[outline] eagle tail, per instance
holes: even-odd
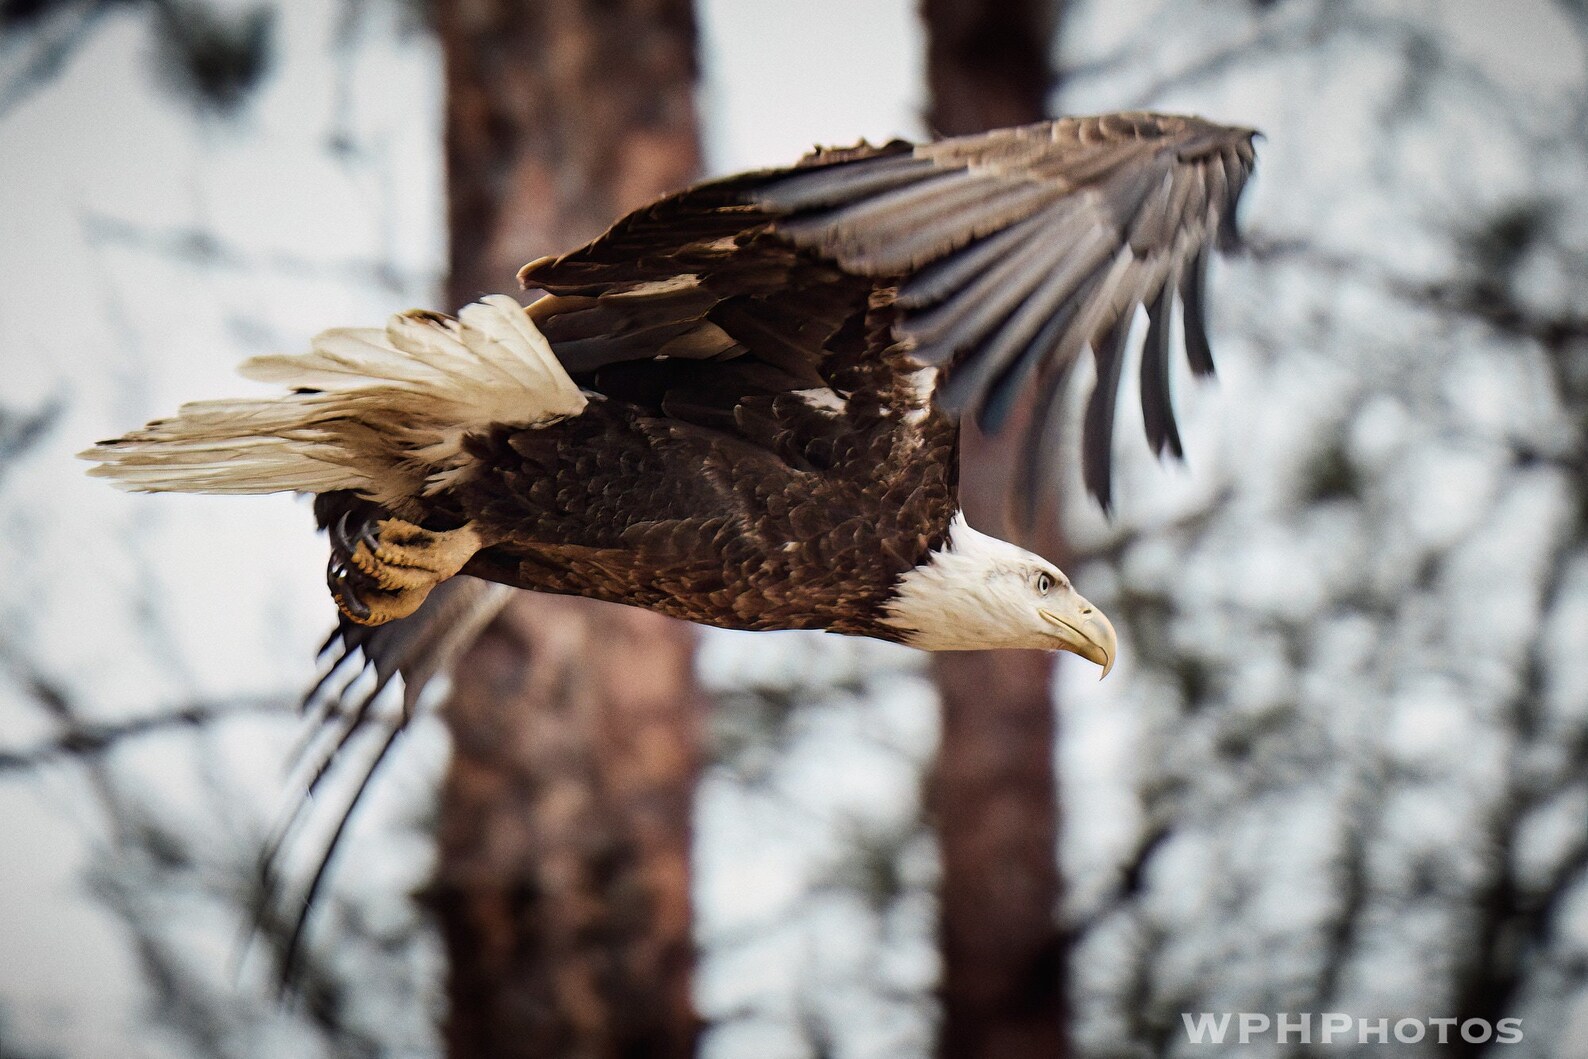
[[[178,414],[89,449],[80,456],[102,464],[89,472],[128,490],[242,494],[352,490],[386,503],[439,487],[466,464],[462,436],[496,424],[541,425],[581,413],[587,401],[522,307],[510,297],[495,295],[465,307],[456,318],[417,310],[392,317],[385,328],[333,329],[316,336],[307,355],[255,357],[241,367],[247,378],[286,385],[290,391],[273,397],[188,403]]]

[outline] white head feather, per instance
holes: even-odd
[[[955,516],[945,547],[932,553],[928,562],[903,575],[887,608],[886,623],[903,632],[904,643],[926,650],[964,650],[1010,648],[1070,650],[1110,668],[1116,651],[1115,632],[1106,617],[1076,592],[1061,570],[1036,554],[971,528],[961,512]]]

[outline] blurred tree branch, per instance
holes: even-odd
[[[0,0],[0,43],[23,53],[14,72],[0,84],[0,119],[25,102],[36,92],[54,81],[105,20],[119,10],[140,7],[150,12],[159,59],[154,69],[177,96],[202,111],[226,118],[243,106],[271,68],[275,56],[274,9],[262,3],[239,12],[202,0]]]

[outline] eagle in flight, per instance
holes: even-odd
[[[1022,496],[1036,497],[1057,459],[1055,420],[1068,370],[1088,350],[1098,378],[1084,415],[1081,466],[1088,489],[1108,508],[1114,409],[1135,309],[1147,308],[1138,384],[1148,443],[1158,453],[1181,451],[1169,393],[1171,313],[1178,300],[1190,370],[1212,373],[1203,309],[1210,248],[1233,243],[1235,206],[1253,165],[1252,131],[1181,116],[1127,113],[1061,120],[934,142],[818,150],[793,167],[708,181],[633,212],[588,246],[524,266],[520,282],[546,293],[526,309],[507,296],[489,296],[451,316],[417,310],[396,316],[382,329],[330,329],[304,355],[256,357],[243,374],[286,387],[278,397],[202,402],[86,452],[98,474],[129,490],[222,493],[309,492],[332,545],[327,581],[342,615],[344,643],[401,626],[438,586],[457,576],[635,605],[709,625],[743,630],[816,629],[881,638],[927,649],[1043,648],[1069,650],[1108,668],[1116,655],[1115,630],[1050,561],[968,526],[956,500],[960,417],[997,432],[1018,402],[1032,402],[1018,480]]]

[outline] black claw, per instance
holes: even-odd
[[[359,572],[334,560],[328,568],[327,584],[334,598],[356,619],[364,619],[370,616],[370,609],[359,596],[354,581]]]
[[[345,608],[355,617],[361,620],[368,619],[371,615],[371,610],[359,597],[351,593],[343,593],[339,598]]]
[[[350,554],[353,548],[353,543],[349,536],[348,528],[351,512],[344,512],[338,520],[330,527],[328,532],[334,549],[344,555]]]
[[[362,523],[357,536],[357,540],[365,544],[369,553],[372,557],[377,554],[379,543],[379,536],[371,520],[367,520]]]

